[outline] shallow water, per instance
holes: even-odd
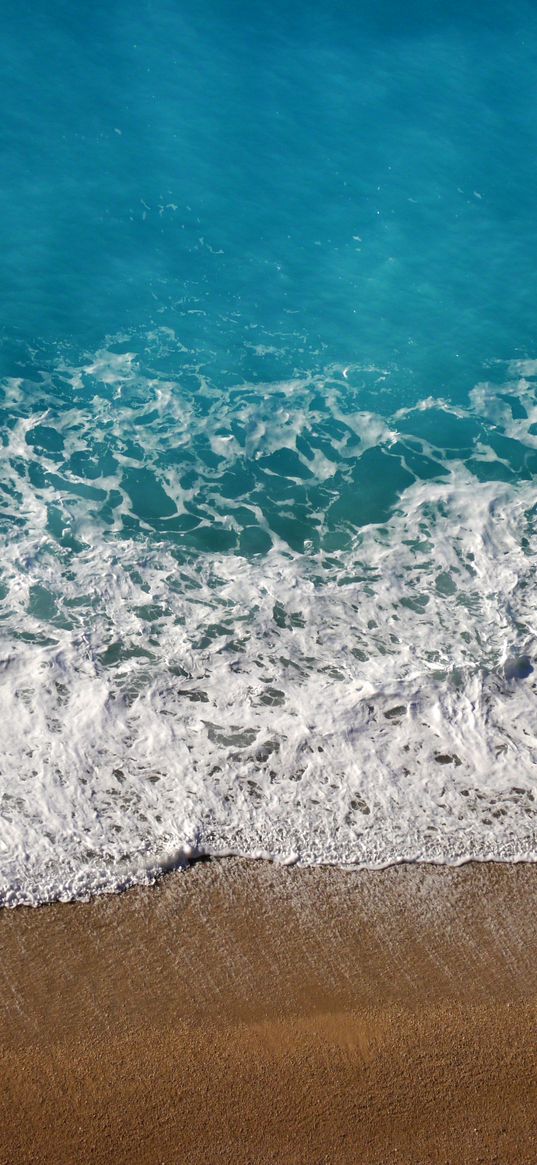
[[[158,3],[8,5],[3,44],[2,332],[0,344],[2,457],[0,888],[7,904],[72,896],[151,877],[193,850],[271,855],[283,861],[382,864],[404,859],[531,858],[537,856],[534,795],[537,734],[535,655],[537,408],[535,217],[537,16],[530,6],[447,4],[439,14],[411,2],[403,25],[393,5],[271,5]]]

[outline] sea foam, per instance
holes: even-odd
[[[266,385],[236,385],[224,393],[199,371],[184,380],[144,368],[128,342],[109,345],[77,364],[59,359],[52,373],[4,382],[1,517],[3,531],[0,711],[2,717],[0,895],[6,905],[71,898],[147,880],[197,853],[266,855],[283,862],[381,865],[402,860],[533,859],[537,856],[534,778],[537,744],[535,657],[535,555],[536,361],[512,362],[498,384],[482,381],[463,407],[432,397],[389,411],[388,369],[342,367]]]

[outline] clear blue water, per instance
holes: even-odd
[[[335,3],[114,3],[6,2],[0,51],[3,261],[1,266],[2,492],[3,823],[0,865],[7,902],[73,894],[145,876],[190,847],[322,860],[379,863],[403,857],[534,856],[532,809],[537,723],[533,682],[534,476],[537,469],[536,341],[537,13],[530,3],[447,4]]]
[[[9,374],[27,346],[69,344],[77,352],[102,345],[103,337],[125,328],[140,332],[139,350],[150,326],[170,326],[224,388],[238,380],[256,383],[340,362],[397,364],[396,401],[439,390],[461,400],[489,362],[534,352],[536,131],[536,17],[533,5],[447,3],[439,13],[413,1],[403,20],[396,4],[307,4],[176,3],[106,4],[16,3],[7,2],[2,41],[2,185],[4,370]],[[277,347],[278,354],[256,355],[256,342]]]

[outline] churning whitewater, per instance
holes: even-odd
[[[123,337],[76,366],[60,360],[53,372],[30,383],[9,377],[3,389],[2,522],[6,533],[0,578],[3,594],[1,668],[2,775],[1,901],[10,905],[68,898],[146,880],[195,852],[268,855],[282,862],[381,864],[408,859],[456,862],[466,858],[537,858],[533,776],[537,753],[535,646],[536,504],[531,476],[537,465],[537,361],[515,361],[472,389],[467,409],[431,397],[384,415],[359,407],[373,384],[380,403],[394,370],[348,367],[261,386],[237,385],[224,395],[200,373],[187,384],[144,371]],[[434,442],[440,424],[443,448]]]

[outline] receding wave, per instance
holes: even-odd
[[[533,793],[537,743],[535,628],[537,406],[535,361],[512,362],[499,384],[484,382],[473,389],[464,408],[433,397],[390,412],[389,370],[337,368],[275,384],[233,386],[223,393],[196,368],[183,377],[152,370],[117,342],[77,364],[57,361],[53,370],[3,383],[0,522],[3,531],[0,698],[3,727],[0,863],[1,901],[10,904],[66,898],[144,880],[191,852],[267,854],[281,861],[381,865],[405,859],[536,858],[537,811]]]

